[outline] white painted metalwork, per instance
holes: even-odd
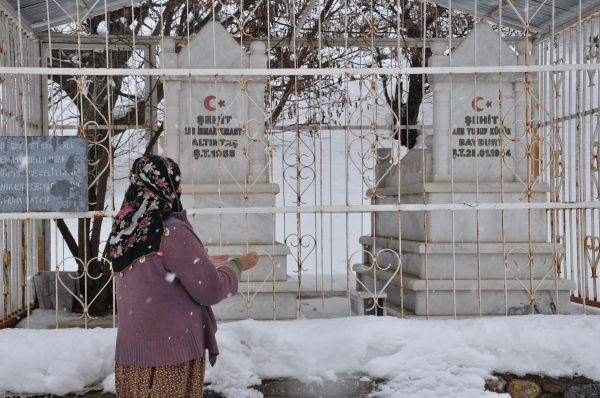
[[[176,76],[186,80],[190,77],[209,77],[211,81],[218,82],[220,77],[241,76],[247,78],[258,76],[344,76],[355,75],[362,76],[385,75],[394,76],[399,75],[446,74],[450,73],[459,75],[461,74],[518,73],[581,71],[592,71],[597,70],[597,65],[584,63],[575,64],[537,65],[489,66],[424,67],[362,68],[283,68],[276,69],[266,68],[194,69],[167,68],[151,69],[101,68],[79,68],[75,70],[70,68],[30,67],[0,67],[0,73],[19,75],[46,75],[50,74],[68,76],[121,76],[125,75],[138,76],[155,76],[159,77]]]
[[[31,278],[38,270],[42,270],[46,259],[43,251],[46,243],[43,235],[47,227],[47,221],[26,219],[14,220],[0,217],[0,251],[2,255],[2,265],[0,269],[0,327],[11,325],[17,317],[26,317],[33,299]],[[41,76],[23,75],[0,75],[0,136],[11,135],[23,135],[25,131],[32,135],[40,135],[42,131],[42,97],[43,89]],[[31,38],[26,30],[22,29],[14,18],[17,14],[0,9],[0,66],[5,67],[24,65],[39,65],[39,42]]]
[[[308,0],[290,2],[184,1],[141,2],[102,0],[91,2],[42,0],[22,7],[19,0],[0,0],[0,135],[79,135],[89,138],[90,211],[86,212],[0,213],[1,241],[0,306],[5,324],[29,311],[33,302],[31,277],[38,271],[75,271],[74,282],[55,272],[55,303],[65,291],[72,297],[83,325],[97,321],[94,308],[114,299],[109,262],[104,253],[106,231],[119,206],[127,179],[127,167],[154,142],[147,152],[177,155],[189,148],[199,148],[192,135],[180,134],[178,110],[197,111],[192,84],[204,82],[218,96],[228,87],[240,87],[230,100],[253,104],[239,121],[243,143],[238,154],[248,161],[248,173],[240,179],[221,156],[228,142],[217,141],[213,149],[220,174],[215,182],[185,181],[184,191],[191,198],[188,213],[195,224],[211,223],[219,238],[207,243],[211,251],[234,254],[255,248],[262,256],[264,275],[254,278],[247,274],[240,284],[242,316],[281,319],[282,295],[292,293],[296,299],[295,317],[349,315],[352,307],[376,314],[435,316],[451,316],[542,312],[548,302],[551,312],[586,312],[588,306],[600,306],[597,273],[600,257],[600,12],[594,0],[511,1],[497,0],[350,1]],[[460,116],[454,103],[466,78],[477,91],[493,80],[498,87],[491,101],[499,105],[497,163],[487,163],[486,144],[474,139],[474,170],[465,170],[449,150]],[[203,26],[210,26],[213,65],[200,68],[190,64],[196,55],[189,49]],[[240,46],[232,57],[239,65],[222,69],[217,63],[220,23]],[[456,55],[469,36],[478,44],[487,28],[497,33],[497,44],[487,42],[462,62]],[[509,48],[489,64],[477,64],[477,56],[492,47]],[[245,236],[242,242],[228,242],[232,219]],[[419,133],[415,147],[408,152],[401,137]],[[221,121],[215,122],[216,138],[224,138]],[[566,291],[579,306],[560,302]],[[514,133],[508,133],[510,115],[515,114]],[[114,325],[114,302],[102,307],[111,314]],[[472,111],[478,116],[478,96],[473,96]],[[66,314],[56,309],[56,327]],[[500,177],[491,182],[486,178],[497,169]],[[254,240],[272,230],[268,242]],[[574,282],[572,293],[564,282]],[[193,158],[184,173],[196,165]],[[487,22],[480,26],[474,16]]]

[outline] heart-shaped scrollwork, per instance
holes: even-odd
[[[373,304],[369,308],[365,308],[366,311],[371,311],[381,306],[379,299],[385,294],[388,287],[399,273],[401,268],[401,259],[399,255],[396,251],[387,248],[379,250],[375,254],[370,251],[362,249],[354,252],[349,256],[347,263],[348,274],[353,276],[360,291],[366,292],[372,299]],[[368,272],[373,279],[373,289],[369,288],[356,274]],[[385,271],[390,274],[389,278],[385,281],[381,287],[378,287],[378,278],[377,271]],[[394,260],[383,264],[380,259],[382,253],[388,253],[392,255]],[[353,258],[358,255],[362,256],[361,263],[356,266],[360,268],[358,272],[351,267],[354,263]]]
[[[87,291],[87,279],[97,280],[103,277],[103,273],[102,272],[95,276],[90,273],[90,265],[93,261],[96,264],[103,263],[110,267],[110,260],[104,257],[99,256],[91,259],[86,262],[79,258],[75,257],[67,257],[58,262],[55,268],[55,274],[56,280],[80,305],[82,309],[82,314],[76,318],[79,319],[83,319],[87,322],[88,319],[97,319],[89,314],[89,309],[100,295],[110,284],[114,276],[110,275],[104,285],[99,289],[91,300],[88,300]],[[60,270],[67,261],[71,261],[73,260],[78,264],[78,268],[82,268],[82,272],[75,276],[68,274],[68,277],[73,280],[84,280],[84,292],[78,295],[77,292],[72,291],[62,279],[60,275]]]

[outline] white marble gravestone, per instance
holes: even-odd
[[[512,181],[514,177],[511,160],[515,155],[514,139],[517,128],[515,120],[515,81],[523,78],[514,74],[506,74],[502,77],[498,74],[470,74],[435,75],[429,77],[434,95],[434,106],[433,139],[428,140],[433,147],[434,156],[431,180],[438,181],[471,182],[476,181],[483,182]],[[486,25],[480,23],[474,31],[466,37],[452,53],[452,58],[443,54],[446,49],[445,42],[435,42],[432,49],[433,55],[430,60],[430,66],[474,66],[517,65],[517,55],[500,40],[495,32]],[[499,161],[504,150],[505,162]]]
[[[264,134],[265,124],[264,102],[265,80],[258,78],[248,78],[241,76],[196,76],[184,77],[168,76],[164,78],[165,96],[165,154],[180,164],[182,171],[182,202],[186,208],[206,208],[272,206],[279,188],[268,181],[268,146]],[[252,270],[243,274],[239,286],[239,294],[226,300],[213,308],[218,319],[241,319],[249,317],[259,319],[296,318],[296,282],[287,279],[286,257],[289,253],[288,247],[275,241],[275,229],[274,214],[234,214],[230,215],[200,215],[189,218],[210,254],[240,254],[254,250],[261,255],[258,265]],[[266,46],[261,42],[252,42],[248,53],[220,24],[210,22],[177,52],[175,40],[166,38],[161,59],[166,68],[215,69],[266,67]]]
[[[513,210],[449,211],[409,211],[401,213],[401,240],[399,240],[399,221],[396,213],[375,213],[372,235],[360,238],[363,248],[377,255],[380,268],[390,267],[387,271],[374,271],[356,264],[357,276],[364,285],[358,284],[357,289],[380,289],[392,280],[386,289],[388,304],[398,309],[401,296],[399,286],[403,286],[402,302],[407,314],[450,316],[457,315],[495,315],[531,313],[530,298],[535,298],[534,312],[550,313],[568,310],[570,289],[574,287],[571,281],[555,278],[554,259],[561,254],[561,247],[548,241],[548,224],[545,210],[520,210]],[[376,180],[382,182],[377,189],[376,203],[381,204],[547,202],[548,185],[536,182],[533,164],[527,165],[525,123],[527,119],[524,91],[524,74],[498,73],[470,74],[429,75],[433,93],[433,134],[424,140],[428,149],[411,150],[400,163],[400,190],[398,184],[397,165],[385,161],[377,166]],[[483,66],[524,64],[525,45],[519,44],[520,56],[507,46],[487,24],[481,23],[453,50],[451,59],[445,54],[446,46],[439,42],[433,43],[430,66]],[[402,262],[402,275],[393,272],[398,268],[398,257]],[[398,252],[400,256],[392,256],[390,250]],[[391,158],[382,153],[381,159]]]

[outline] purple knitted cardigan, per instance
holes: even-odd
[[[151,367],[177,364],[204,357],[205,349],[209,350],[209,362],[214,366],[218,350],[215,334],[218,326],[210,306],[237,292],[238,278],[235,271],[227,266],[216,268],[210,260],[201,242],[195,234],[187,219],[186,212],[182,211],[173,214],[164,222],[169,235],[163,237],[162,252],[146,257],[141,264],[138,259],[129,270],[115,277],[117,294],[118,326],[115,361],[121,364],[139,367]]]

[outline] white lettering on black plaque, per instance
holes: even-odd
[[[27,137],[27,148],[25,137],[9,136],[2,136],[0,140],[0,212],[51,211],[88,211],[87,174],[87,144],[85,139],[78,137]],[[26,207],[29,198],[29,209]]]

